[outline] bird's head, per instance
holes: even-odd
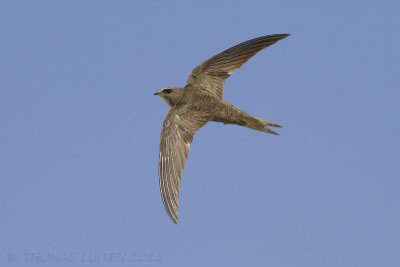
[[[170,87],[162,89],[161,90],[153,94],[161,98],[167,105],[172,107],[173,106],[177,105],[182,98],[184,93],[184,88]]]

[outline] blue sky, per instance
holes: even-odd
[[[95,266],[333,266],[400,266],[400,207],[399,127],[400,72],[399,1],[74,1],[14,1],[2,0],[0,6],[0,266]],[[228,79],[225,85],[224,99],[253,115],[281,124],[280,136],[274,136],[240,127],[211,123],[202,128],[195,137],[182,181],[178,225],[173,224],[164,210],[158,188],[158,150],[161,125],[169,108],[152,94],[166,86],[183,86],[190,71],[204,60],[234,45],[252,38],[273,33],[291,33],[290,37],[261,52]]]

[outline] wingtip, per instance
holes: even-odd
[[[178,215],[174,213],[168,213],[169,216],[172,221],[176,224],[178,224]]]
[[[275,35],[279,38],[279,40],[285,39],[283,38],[286,38],[292,34],[282,33],[284,34],[279,34]]]

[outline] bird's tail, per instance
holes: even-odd
[[[268,128],[268,126],[273,127],[283,127],[279,125],[250,115],[236,107],[224,101],[220,107],[220,111],[214,114],[213,121],[221,122],[225,124],[234,124],[249,128],[255,130],[272,134],[277,135],[279,134]]]
[[[260,131],[265,132],[276,135],[280,135],[279,134],[272,130],[267,127],[267,126],[274,127],[279,127],[279,128],[283,127],[275,123],[271,122],[255,117],[252,117],[258,120],[258,122],[255,126],[257,127],[248,127],[254,125],[252,124],[245,127],[247,127],[256,130]]]

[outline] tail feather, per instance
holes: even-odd
[[[282,128],[282,126],[275,123],[264,120],[262,120],[265,124],[266,122],[266,126],[268,126]]]
[[[275,123],[267,121],[257,117],[252,116],[243,111],[236,107],[224,101],[219,103],[219,108],[218,112],[216,112],[211,120],[217,122],[221,122],[225,124],[234,124],[249,128],[255,130],[272,134],[280,135],[266,126],[275,127],[283,127]]]
[[[259,129],[261,131],[276,135],[280,135],[279,134],[272,130],[267,127],[267,126],[274,127],[282,128],[282,126],[275,123],[271,122],[258,118],[257,118],[261,123],[262,124],[262,128]],[[254,129],[257,130],[258,130],[258,129]]]

